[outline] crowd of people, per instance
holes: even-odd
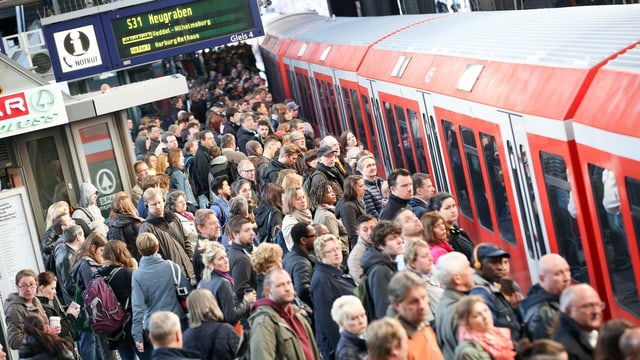
[[[602,324],[605,305],[591,285],[571,283],[569,265],[559,254],[546,254],[538,260],[539,281],[525,294],[510,276],[509,252],[471,237],[458,226],[457,200],[450,194],[436,191],[429,175],[397,169],[381,179],[374,154],[364,149],[351,131],[317,138],[312,126],[300,119],[299,106],[292,98],[275,104],[262,79],[241,61],[231,63],[208,61],[209,79],[191,81],[189,94],[174,99],[165,119],[145,118],[133,141],[138,159],[132,169],[137,180],[131,191],[115,194],[109,218],[104,219],[96,205],[97,190],[92,184],[82,184],[82,201],[73,209],[64,201],[50,206],[42,247],[47,271],[39,274],[26,268],[14,276],[18,292],[5,298],[9,346],[26,359],[265,359],[518,359],[636,359],[640,349],[640,331],[627,322],[615,320]],[[127,316],[121,328],[110,334],[99,334],[88,327],[82,293],[96,277],[104,277]]]

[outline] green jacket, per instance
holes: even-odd
[[[455,350],[455,360],[492,360],[492,357],[479,345],[475,343],[464,340],[459,343]]]
[[[296,334],[278,314],[273,308],[267,305],[263,305],[256,308],[255,312],[249,317],[250,329],[250,351],[252,360],[306,360],[302,347]],[[314,337],[314,334],[307,320],[300,312],[298,308],[294,306],[295,315],[303,325],[308,337],[316,359],[322,359]]]

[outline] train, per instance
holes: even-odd
[[[501,246],[511,254],[511,273],[526,291],[537,279],[537,260],[548,252],[563,254],[570,265],[574,281],[591,283],[607,304],[606,317],[626,319],[640,325],[640,299],[638,291],[640,265],[640,5],[611,5],[547,9],[350,18],[321,16],[311,12],[283,15],[265,23],[265,36],[259,46],[273,99],[295,98],[301,106],[301,117],[317,126],[322,136],[351,130],[379,160],[379,173],[383,177],[397,167],[430,174],[438,191],[451,192],[458,201],[461,225],[476,243],[489,242]]]

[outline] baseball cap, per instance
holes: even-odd
[[[510,258],[510,254],[505,251],[501,248],[493,244],[484,243],[477,246],[477,248],[474,254],[477,258],[473,260],[480,262],[486,258],[501,258],[503,257]]]
[[[332,147],[328,146],[325,145],[325,146],[320,147],[317,152],[317,156],[326,156],[332,153],[336,152]]]
[[[292,101],[287,103],[286,102],[285,106],[292,110],[296,110],[299,109],[299,105],[298,105],[294,102]]]
[[[214,108],[221,108],[221,109],[226,107],[224,103],[222,102],[218,102],[213,105]]]

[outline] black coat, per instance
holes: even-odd
[[[373,315],[371,321],[386,316],[387,310],[389,304],[388,293],[388,285],[394,273],[397,272],[397,264],[393,261],[389,255],[380,251],[374,247],[366,249],[361,259],[361,265],[363,270],[363,274],[367,274],[367,285],[369,298],[373,303],[373,307],[367,309],[367,314]]]
[[[19,358],[22,360],[74,360],[74,353],[70,350],[67,349],[64,353],[60,354],[54,354],[46,351],[40,342],[33,336],[29,336],[24,339],[19,349]]]
[[[342,331],[340,335],[340,339],[338,342],[336,351],[335,356],[335,360],[361,360],[365,358],[367,354],[367,350],[365,340],[359,338],[352,334],[347,331]]]
[[[282,211],[274,205],[269,205],[267,206],[260,206],[255,209],[254,212],[256,223],[258,228],[257,235],[260,242],[273,242],[273,236],[274,234],[273,229],[278,225],[282,226],[283,215]]]
[[[141,256],[137,250],[136,241],[139,230],[144,220],[145,219],[127,214],[115,214],[112,218],[108,219],[108,224],[109,228],[113,227],[118,228],[122,228],[122,232],[124,235],[124,239],[119,239],[125,242],[131,255],[139,261]]]
[[[280,162],[276,159],[273,159],[267,166],[262,174],[263,178],[261,179],[263,185],[269,183],[275,183],[280,171],[287,169],[292,169],[292,168]]]
[[[570,318],[567,314],[561,312],[559,328],[553,338],[553,340],[562,344],[569,355],[569,360],[591,360],[593,357],[594,349],[581,337],[580,330],[576,322]]]
[[[392,221],[396,215],[400,210],[404,208],[408,208],[408,201],[400,198],[392,194],[391,194],[389,199],[386,205],[382,209],[380,213],[380,220],[388,220]]]
[[[458,226],[454,224],[453,228],[449,229],[449,234],[448,239],[450,244],[455,251],[463,253],[468,259],[472,259],[474,245],[466,232]]]
[[[64,311],[60,302],[56,296],[52,301],[43,296],[38,296],[38,297],[48,319],[52,316],[57,316],[61,318],[61,332],[57,335],[72,342],[73,342],[73,331],[72,327],[74,322],[76,318],[69,314]]]
[[[152,360],[200,360],[200,352],[198,351],[187,350],[175,348],[159,348],[153,350],[152,356]]]
[[[196,190],[195,196],[202,195],[209,196],[209,174],[211,166],[210,167],[211,158],[209,154],[209,149],[205,148],[202,144],[198,144],[198,149],[194,157],[193,162],[193,174]]]
[[[305,255],[297,244],[294,244],[292,250],[284,256],[283,263],[283,267],[291,276],[295,291],[300,299],[311,308],[313,308],[313,304],[311,292],[311,281],[314,265],[314,259]]]
[[[240,338],[237,334],[232,326],[228,324],[209,320],[202,322],[202,325],[196,328],[190,328],[185,331],[183,339],[183,349],[198,351],[202,360],[230,360],[235,358]]]

